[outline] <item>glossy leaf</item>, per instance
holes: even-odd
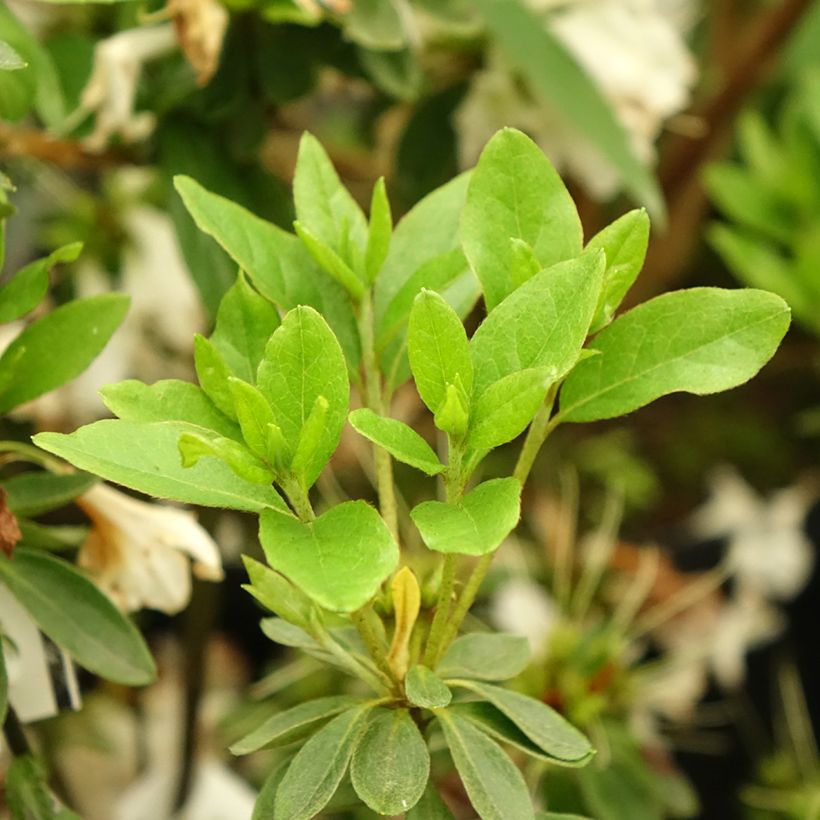
[[[566,381],[561,393],[561,415],[564,420],[579,422],[610,418],[628,413],[666,394],[681,391],[701,395],[718,392],[740,385],[755,375],[774,353],[789,326],[789,308],[781,299],[770,293],[748,289],[732,291],[713,288],[697,288],[662,295],[633,309],[617,319],[594,338],[594,347],[600,354],[581,362]]]
[[[85,370],[102,350],[125,316],[129,298],[120,294],[105,294],[73,301],[61,306],[28,326],[15,338],[0,358],[0,379],[3,385],[0,395],[0,412],[4,413],[69,381]]]
[[[20,603],[31,615],[43,632],[72,655],[82,667],[113,681],[130,685],[146,685],[155,679],[154,662],[141,636],[134,626],[92,582],[66,562],[41,552],[17,548],[12,559],[0,556],[0,578]]]
[[[437,715],[453,760],[471,803],[482,820],[507,820],[513,816],[518,820],[533,820],[534,815],[527,786],[520,772],[501,748],[471,723],[454,712],[444,710]]]
[[[475,555],[483,555],[496,549],[517,524],[520,516],[520,496],[521,486],[515,478],[502,478],[484,482],[469,492],[460,502],[453,504],[435,501],[422,502],[412,510],[411,516],[428,548],[439,552]]]
[[[80,469],[89,471],[107,480],[153,496],[197,505],[257,512],[269,508],[287,510],[285,504],[272,487],[253,484],[239,478],[222,461],[207,459],[189,469],[181,465],[178,449],[179,436],[184,432],[203,433],[203,429],[183,422],[136,423],[119,420],[104,420],[83,427],[71,434],[41,433],[34,437],[35,443],[47,451],[59,456]]]
[[[6,505],[11,512],[18,516],[35,516],[66,505],[78,496],[90,489],[97,481],[96,477],[83,473],[57,474],[41,471],[35,471],[20,474],[0,483],[7,494]]]
[[[452,693],[443,681],[427,667],[420,665],[415,665],[408,671],[405,681],[405,691],[408,701],[416,706],[429,709],[442,708],[448,706],[452,699]]]
[[[539,270],[580,255],[583,240],[582,227],[574,203],[561,179],[540,148],[520,131],[505,128],[496,133],[486,145],[472,174],[460,226],[460,235],[465,253],[482,284],[487,310],[491,310],[515,289],[516,283],[511,278],[516,251],[511,239],[522,240],[532,249]]]
[[[530,659],[529,643],[526,638],[508,633],[468,633],[457,638],[448,648],[436,667],[436,674],[442,678],[467,678],[494,681],[505,680],[516,677],[526,668]]]
[[[430,771],[430,757],[425,741],[407,709],[391,709],[377,708],[371,713],[369,722],[353,753],[350,770],[351,781],[357,794],[369,808],[381,815],[396,815],[408,810],[418,802],[427,784]]]
[[[396,459],[432,476],[442,472],[446,469],[428,443],[410,427],[398,420],[382,417],[367,408],[361,408],[350,413],[349,420],[354,429],[371,441],[386,450]]]
[[[309,524],[303,523],[291,516],[273,512],[261,514],[260,537],[269,564],[292,581],[323,607],[335,611],[350,612],[358,609],[370,600],[398,563],[398,549],[389,531],[376,510],[362,501],[352,501],[335,506]]]

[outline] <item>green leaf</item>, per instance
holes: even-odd
[[[48,789],[46,768],[41,761],[29,754],[12,756],[5,782],[5,798],[12,817],[24,820],[58,820],[57,809],[57,802]]]
[[[278,573],[261,563],[243,554],[242,558],[251,583],[243,586],[256,600],[271,611],[287,621],[303,628],[308,626],[313,607],[310,599]]]
[[[374,282],[379,274],[389,251],[390,239],[392,231],[392,218],[390,206],[387,196],[384,178],[380,176],[374,187],[371,202],[367,244],[365,252],[365,270],[368,282]]]
[[[82,243],[77,242],[61,247],[47,257],[30,263],[17,272],[18,273],[0,289],[0,323],[11,322],[27,314],[41,302],[47,292],[49,281],[49,271],[55,264],[73,262],[82,250]]]
[[[409,702],[416,706],[429,709],[442,708],[448,706],[452,698],[452,694],[447,686],[438,676],[425,666],[417,665],[409,669],[404,683],[406,696]]]
[[[563,182],[542,151],[529,137],[514,129],[506,128],[499,131],[486,145],[471,178],[460,226],[460,235],[465,254],[482,284],[487,310],[490,311],[515,289],[517,283],[511,277],[517,250],[510,239],[523,240],[532,250],[539,270],[580,255],[583,244],[583,232],[576,208]]]
[[[366,730],[357,744],[351,761],[350,774],[353,786],[357,794],[369,808],[381,815],[397,815],[409,809],[419,801],[428,781],[430,770],[430,757],[425,740],[407,709],[395,709],[375,708],[371,714]]]
[[[288,578],[322,606],[333,611],[350,612],[358,609],[370,600],[398,564],[398,549],[389,531],[377,512],[363,501],[351,501],[335,506],[307,525],[290,516],[266,511],[260,517],[260,539],[269,564]]]
[[[349,419],[351,425],[366,438],[383,448],[395,458],[432,476],[442,472],[446,469],[428,443],[410,427],[398,420],[381,417],[366,407],[350,412]]]
[[[433,787],[432,784],[429,784],[418,803],[411,809],[405,815],[406,820],[453,820],[453,815]]]
[[[597,309],[589,331],[594,333],[610,323],[619,305],[639,274],[643,265],[648,245],[650,228],[649,219],[645,210],[639,209],[628,212],[595,235],[589,242],[586,248],[587,252],[602,249],[606,255],[606,265],[603,277],[603,285]]]
[[[782,299],[772,294],[755,290],[723,290],[715,288],[697,288],[662,295],[627,312],[596,336],[594,345],[599,354],[580,363],[566,381],[561,393],[561,416],[565,421],[581,422],[615,417],[632,411],[666,394],[681,391],[702,395],[729,389],[748,381],[771,358],[789,326],[789,309]]]
[[[490,33],[512,65],[522,73],[533,90],[577,129],[612,165],[619,174],[626,189],[653,213],[663,216],[664,206],[657,182],[635,153],[628,134],[619,121],[596,84],[584,71],[535,10],[528,7],[520,0],[477,0],[477,5],[485,20]]]
[[[280,324],[279,315],[271,302],[262,296],[249,285],[244,274],[240,272],[236,282],[223,297],[217,313],[215,329],[209,340],[222,355],[229,368],[244,381],[254,383],[258,366],[263,356],[265,347],[270,336]]]
[[[192,432],[188,431],[181,434],[178,443],[178,447],[182,460],[183,467],[190,468],[196,465],[202,457],[212,457],[222,460],[240,478],[253,484],[268,485],[274,481],[274,473],[244,445],[231,439],[214,435],[208,432]]]
[[[355,706],[359,701],[355,698],[345,695],[335,695],[307,701],[273,715],[250,733],[229,747],[233,755],[245,755],[263,748],[275,746],[284,746],[301,739],[315,730],[319,724]]]
[[[3,386],[0,396],[0,413],[4,413],[69,381],[84,371],[101,351],[124,317],[128,304],[128,298],[120,294],[106,294],[73,301],[57,308],[49,314],[26,327],[9,346],[0,358],[0,376]]]
[[[78,496],[90,489],[97,481],[95,477],[84,473],[54,474],[47,472],[28,472],[13,477],[0,483],[7,493],[6,504],[9,510],[17,516],[35,516],[66,505]]]
[[[305,489],[309,486],[305,476],[312,470],[312,465],[321,451],[329,406],[328,402],[325,397],[320,395],[316,399],[310,412],[303,425],[291,464],[291,469]]]
[[[265,636],[275,643],[285,646],[305,650],[317,649],[318,645],[312,636],[304,629],[281,618],[275,617],[261,619],[259,626]]]
[[[469,411],[467,404],[465,391],[461,387],[461,379],[456,373],[456,384],[447,384],[444,401],[435,414],[434,421],[437,428],[447,433],[455,439],[461,439],[467,431],[469,423]]]
[[[594,819],[576,814],[571,814],[559,812],[548,812],[545,811],[536,813],[536,820],[592,820]]]
[[[136,380],[128,380],[102,387],[100,393],[106,406],[120,419],[130,422],[153,422],[176,421],[186,422],[238,440],[241,432],[236,424],[220,411],[216,407],[201,388],[191,383],[169,378],[148,385]]]
[[[506,633],[469,633],[459,637],[451,644],[436,667],[436,674],[442,678],[465,678],[494,681],[511,679],[520,674],[528,665],[530,658],[529,644],[526,638]]]
[[[518,820],[533,820],[534,815],[527,786],[520,772],[501,748],[492,740],[456,713],[445,710],[437,714],[454,763],[473,807],[483,820],[507,820],[514,817]]]
[[[402,16],[394,0],[359,0],[343,18],[345,35],[359,45],[381,51],[395,51],[400,49],[406,44],[407,39],[402,22]]]
[[[259,512],[264,509],[288,510],[273,487],[256,485],[240,479],[222,462],[210,459],[186,469],[180,463],[178,448],[179,435],[186,432],[202,433],[204,429],[182,422],[135,423],[118,420],[104,420],[83,427],[71,434],[41,433],[33,438],[37,445],[83,469],[111,481],[153,496],[203,506]]]
[[[555,370],[548,368],[533,368],[510,374],[493,383],[482,393],[474,404],[465,446],[474,449],[491,449],[514,439],[527,427],[543,403],[547,390],[555,378]]]
[[[5,71],[15,71],[26,67],[27,63],[23,59],[7,42],[0,40],[0,70]]]
[[[357,275],[345,261],[331,247],[320,240],[306,227],[297,221],[294,225],[296,233],[314,260],[346,290],[354,300],[360,300],[364,294],[364,285]]]
[[[313,735],[295,756],[279,786],[276,794],[274,816],[279,820],[302,820],[313,817],[323,809],[333,795],[345,774],[355,747],[364,729],[365,719],[371,707],[366,704],[342,713]]]
[[[465,329],[459,317],[442,296],[432,291],[424,290],[415,298],[409,321],[408,338],[408,349],[410,364],[419,394],[432,413],[437,413],[446,400],[447,384],[454,384],[459,377],[468,396],[472,388],[473,370]]]
[[[473,336],[470,345],[475,374],[474,394],[479,397],[490,384],[512,373],[531,368],[553,368],[556,380],[566,374],[575,364],[586,337],[599,297],[605,261],[603,251],[564,262],[542,271],[522,285],[491,312]]]
[[[194,338],[194,359],[197,376],[202,390],[221,412],[232,419],[236,419],[236,412],[230,387],[229,380],[233,374],[224,357],[214,343],[197,333]]]
[[[8,677],[5,659],[5,636],[0,632],[0,723],[5,723],[8,709]]]
[[[304,479],[307,486],[312,485],[336,448],[346,419],[349,405],[349,386],[344,355],[333,333],[324,320],[316,311],[308,307],[297,307],[286,315],[282,324],[271,337],[258,371],[258,387],[273,409],[275,419],[292,451],[296,450],[305,424],[319,397],[324,397],[328,404],[320,440],[304,469]]]
[[[520,516],[520,484],[515,478],[502,478],[483,482],[467,494],[460,502],[453,504],[435,501],[422,502],[412,510],[411,516],[428,548],[439,552],[475,555],[483,555],[496,549],[517,524]]]
[[[287,757],[276,764],[265,780],[253,807],[252,820],[269,820],[274,816],[275,800],[279,786],[291,762],[292,757]]]
[[[44,525],[25,519],[18,519],[22,537],[16,546],[59,552],[79,549],[89,534],[89,527],[62,525]]]
[[[45,634],[71,654],[83,667],[112,681],[130,685],[146,685],[155,679],[155,668],[150,653],[136,628],[93,583],[66,562],[41,552],[17,548],[12,559],[0,557],[0,577],[20,603],[31,615]]]
[[[273,412],[267,400],[257,388],[245,381],[232,377],[228,380],[235,410],[243,438],[249,449],[259,458],[273,465],[275,461],[269,449],[269,425],[275,424]]]
[[[367,241],[367,223],[361,209],[340,181],[327,154],[316,138],[306,132],[301,137],[293,185],[294,199],[298,221],[320,241],[341,255],[344,262],[355,270],[358,266],[352,259],[344,257],[341,251],[348,243],[353,250],[363,251]]]
[[[492,704],[510,720],[534,743],[545,753],[562,761],[573,763],[579,763],[589,758],[594,752],[586,737],[554,710],[539,700],[489,684],[476,681],[460,680],[448,680],[449,685],[465,688]]]

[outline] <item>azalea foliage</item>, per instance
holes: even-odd
[[[195,339],[197,385],[171,380],[149,385],[129,381],[106,389],[105,400],[119,418],[93,423],[69,435],[41,433],[36,444],[79,468],[135,490],[183,502],[254,512],[267,564],[247,559],[248,591],[271,613],[260,625],[270,639],[297,648],[361,681],[354,694],[310,700],[277,714],[234,745],[235,753],[285,746],[284,763],[273,769],[258,800],[257,817],[308,818],[320,813],[344,789],[377,813],[418,818],[449,817],[431,773],[431,758],[443,743],[480,818],[535,817],[528,787],[514,762],[521,754],[561,766],[583,767],[594,754],[590,741],[547,704],[498,685],[520,673],[529,660],[525,641],[507,634],[460,632],[495,551],[519,522],[522,487],[544,439],[556,426],[622,416],[672,392],[712,393],[734,387],[752,378],[773,354],[789,325],[789,309],[780,297],[758,290],[695,289],[670,293],[618,314],[619,305],[642,268],[649,228],[645,211],[633,211],[585,242],[573,200],[547,159],[526,135],[508,128],[492,137],[474,170],[431,192],[394,226],[385,184],[377,182],[367,215],[343,186],[319,142],[307,133],[301,141],[294,183],[295,233],[277,227],[184,176],[175,185],[195,223],[219,244],[240,270],[218,311],[212,335]],[[313,487],[332,457],[347,423],[372,444],[378,508],[361,499],[315,509]],[[429,412],[437,440],[428,440],[391,414],[393,396],[410,379]],[[430,476],[430,497],[402,515],[393,480],[394,460]],[[526,433],[513,475],[486,477],[488,453]],[[414,528],[433,560],[421,561],[404,543],[408,526]],[[482,298],[483,321],[469,334],[464,323]]]

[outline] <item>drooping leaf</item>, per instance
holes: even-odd
[[[262,632],[273,642],[285,646],[305,650],[317,649],[318,645],[312,636],[304,629],[290,622],[278,617],[270,617],[261,619],[259,626]]]
[[[412,510],[411,517],[418,528],[427,547],[438,552],[474,555],[483,555],[496,549],[517,524],[520,514],[520,484],[515,478],[502,478],[484,482],[472,490],[458,503],[447,503],[435,501],[422,502]]]
[[[275,801],[274,816],[279,820],[302,820],[313,817],[321,811],[332,797],[347,770],[354,749],[364,729],[366,717],[371,707],[366,704],[348,710],[337,716],[310,738],[295,756],[277,790]]]
[[[610,418],[628,413],[668,393],[683,391],[701,395],[718,392],[740,385],[755,375],[774,353],[789,324],[789,309],[783,300],[773,294],[750,289],[732,291],[713,288],[697,288],[662,295],[633,309],[617,319],[595,338],[594,347],[600,354],[585,360],[570,374],[561,392],[561,416],[568,421],[579,422]]]
[[[417,803],[426,787],[430,770],[430,757],[425,741],[407,709],[393,709],[377,708],[371,713],[369,722],[353,753],[350,770],[351,781],[357,794],[369,808],[381,815],[396,815],[408,810]]]
[[[289,622],[304,628],[309,624],[312,607],[310,599],[278,573],[261,563],[243,554],[242,558],[251,583],[242,586],[261,604]]]
[[[430,709],[447,707],[452,698],[452,693],[443,681],[427,667],[420,665],[415,665],[408,671],[405,681],[405,691],[408,701],[418,707]]]
[[[398,563],[398,549],[389,531],[377,511],[362,501],[352,501],[335,506],[310,523],[302,523],[293,517],[274,512],[261,514],[260,539],[270,565],[288,578],[322,606],[333,611],[350,612],[362,607],[376,592]]]
[[[72,655],[80,665],[113,681],[130,685],[144,685],[154,681],[155,669],[150,653],[136,628],[93,583],[66,562],[42,552],[17,548],[12,559],[0,556],[0,578],[20,603],[31,615],[43,632]]]
[[[501,748],[471,723],[454,712],[444,710],[437,715],[453,760],[471,803],[482,820],[507,820],[512,817],[522,820],[535,820],[527,786],[520,772]]]
[[[288,313],[280,326],[270,338],[258,371],[257,386],[272,407],[276,421],[290,447],[295,450],[298,445],[302,431],[320,395],[327,401],[327,410],[321,435],[313,454],[304,468],[304,478],[307,486],[312,485],[335,449],[345,422],[349,405],[349,387],[345,359],[339,344],[324,319],[310,307],[297,307]]]
[[[105,294],[73,301],[60,307],[26,327],[12,342],[0,358],[0,378],[3,386],[0,392],[0,412],[4,413],[69,381],[85,370],[101,351],[124,317],[128,304],[128,298],[120,294]]]
[[[495,134],[485,147],[472,174],[460,226],[460,235],[466,256],[482,284],[487,310],[491,310],[516,288],[511,276],[515,252],[511,239],[523,240],[532,250],[535,258],[539,263],[538,270],[578,256],[581,252],[583,239],[582,229],[576,208],[563,182],[542,151],[529,137],[514,129],[505,128]]]
[[[20,474],[0,483],[7,494],[6,505],[10,511],[19,516],[36,516],[48,511],[64,506],[89,489],[98,481],[95,477],[84,473],[56,474],[40,471]]]
[[[446,469],[430,446],[422,437],[406,424],[395,419],[381,417],[367,408],[361,408],[350,413],[349,420],[354,429],[371,441],[387,450],[394,458],[432,476],[441,473]]]
[[[468,633],[457,638],[448,648],[436,667],[436,674],[442,678],[466,678],[495,681],[514,678],[525,669],[530,659],[529,643],[526,638],[506,633]]]
[[[410,315],[408,333],[408,349],[410,364],[419,394],[430,410],[435,414],[446,400],[447,384],[455,384],[458,377],[468,397],[472,387],[473,369],[465,329],[459,317],[442,296],[432,291],[424,290],[416,298]]]
[[[71,434],[41,433],[34,437],[35,443],[47,451],[59,456],[80,469],[86,470],[107,480],[156,497],[204,506],[259,512],[264,509],[287,510],[286,506],[273,487],[253,484],[239,478],[223,462],[209,458],[190,468],[184,468],[179,460],[178,443],[180,435],[185,432],[202,433],[203,429],[184,422],[163,422],[143,423],[118,420],[104,420],[83,427]]]
[[[581,763],[593,754],[593,749],[585,736],[554,710],[542,702],[531,697],[490,684],[472,680],[449,680],[449,686],[466,688],[493,705],[508,718],[534,743],[545,753],[560,760],[572,763]]]
[[[492,383],[512,373],[531,368],[553,368],[558,379],[573,367],[584,342],[598,302],[605,261],[603,252],[585,255],[543,270],[516,290],[491,312],[472,337],[470,345],[475,372],[474,392],[477,397]]]
[[[359,702],[356,698],[345,695],[333,695],[303,702],[293,707],[275,714],[243,738],[230,746],[230,752],[235,755],[244,755],[266,747],[286,745],[302,738],[314,731],[317,726],[340,713],[348,710]]]

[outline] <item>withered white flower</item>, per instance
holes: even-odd
[[[217,0],[169,0],[165,12],[172,17],[178,37],[179,43],[188,61],[197,73],[197,80],[200,85],[206,84],[217,70],[224,37],[229,23],[229,15],[225,6]]]
[[[203,580],[219,581],[224,577],[219,549],[213,540],[190,512],[172,507],[138,500],[100,483],[75,501],[92,521],[93,527],[79,554],[78,564],[90,572],[97,583],[121,609],[128,611],[149,608],[173,614],[185,607],[191,595],[190,558],[194,575]]]

